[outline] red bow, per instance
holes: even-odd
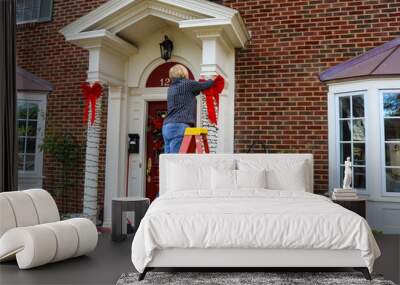
[[[102,92],[102,87],[100,83],[99,82],[95,82],[91,87],[89,82],[85,82],[80,85],[85,99],[85,105],[83,121],[86,124],[88,120],[88,116],[89,104],[91,105],[91,118],[90,120],[92,126],[94,122],[96,114],[96,100],[101,96]]]
[[[206,102],[209,120],[212,124],[217,124],[217,116],[216,112],[215,107],[219,108],[219,95],[222,91],[224,88],[224,79],[222,76],[218,75],[214,80],[214,82],[212,86],[208,89],[202,91],[202,92],[206,97]],[[203,82],[207,80],[201,79],[200,82]],[[215,101],[215,106],[214,104]]]

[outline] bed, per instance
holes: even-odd
[[[324,196],[313,194],[313,158],[311,154],[206,154],[202,155],[190,154],[169,154],[160,156],[160,197],[153,202],[139,226],[132,244],[132,261],[136,269],[141,273],[138,279],[143,279],[150,269],[162,267],[225,267],[247,268],[262,267],[351,267],[362,271],[366,278],[370,280],[374,261],[381,254],[366,220],[354,213],[332,202]]]

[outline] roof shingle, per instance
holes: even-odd
[[[18,91],[36,91],[49,92],[53,91],[53,85],[47,81],[38,77],[35,75],[17,66],[16,69],[16,86]]]
[[[370,50],[363,54],[326,70],[319,75],[321,81],[342,80],[356,77],[375,76],[383,76],[400,75],[400,37],[395,39],[375,48]]]

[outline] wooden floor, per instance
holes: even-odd
[[[15,262],[4,263],[0,265],[0,285],[23,284],[77,284],[81,285],[86,284],[115,284],[121,274],[125,272],[133,272],[134,268],[131,262],[130,255],[131,239],[120,243],[111,242],[110,234],[101,234],[99,238],[99,243],[97,249],[89,255],[77,258],[28,270],[19,270]],[[393,281],[398,285],[400,282],[400,236],[378,236],[377,241],[383,254],[375,263],[375,272],[383,274],[385,278]]]
[[[118,243],[112,242],[110,234],[100,234],[97,249],[87,256],[83,256],[27,270],[19,270],[15,262],[0,264],[0,285],[29,284],[35,285],[54,284],[77,284],[81,285],[88,284],[115,284],[122,273],[135,271],[130,258],[131,248],[131,239]]]

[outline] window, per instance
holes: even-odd
[[[352,162],[353,167],[352,188],[365,191],[366,187],[366,142],[364,99],[364,95],[360,94],[351,95],[338,96],[337,105],[338,112],[337,131],[338,150],[340,151],[338,167],[339,175],[340,178],[339,185],[342,186],[344,173],[344,162],[349,156]]]
[[[18,169],[22,171],[34,171],[35,169],[36,144],[37,140],[38,118],[39,108],[38,103],[26,101],[27,100],[20,100],[18,103],[18,160]]]
[[[400,193],[400,91],[386,91],[382,92],[383,112],[383,124],[384,156],[384,173],[385,193]]]
[[[18,169],[22,175],[37,176],[41,176],[42,170],[42,154],[39,149],[40,142],[42,143],[44,127],[44,116],[45,100],[33,100],[24,98],[20,95],[18,100],[17,109],[18,144]]]
[[[16,0],[16,17],[17,23],[39,22],[46,21],[50,21],[52,13],[52,0]]]

